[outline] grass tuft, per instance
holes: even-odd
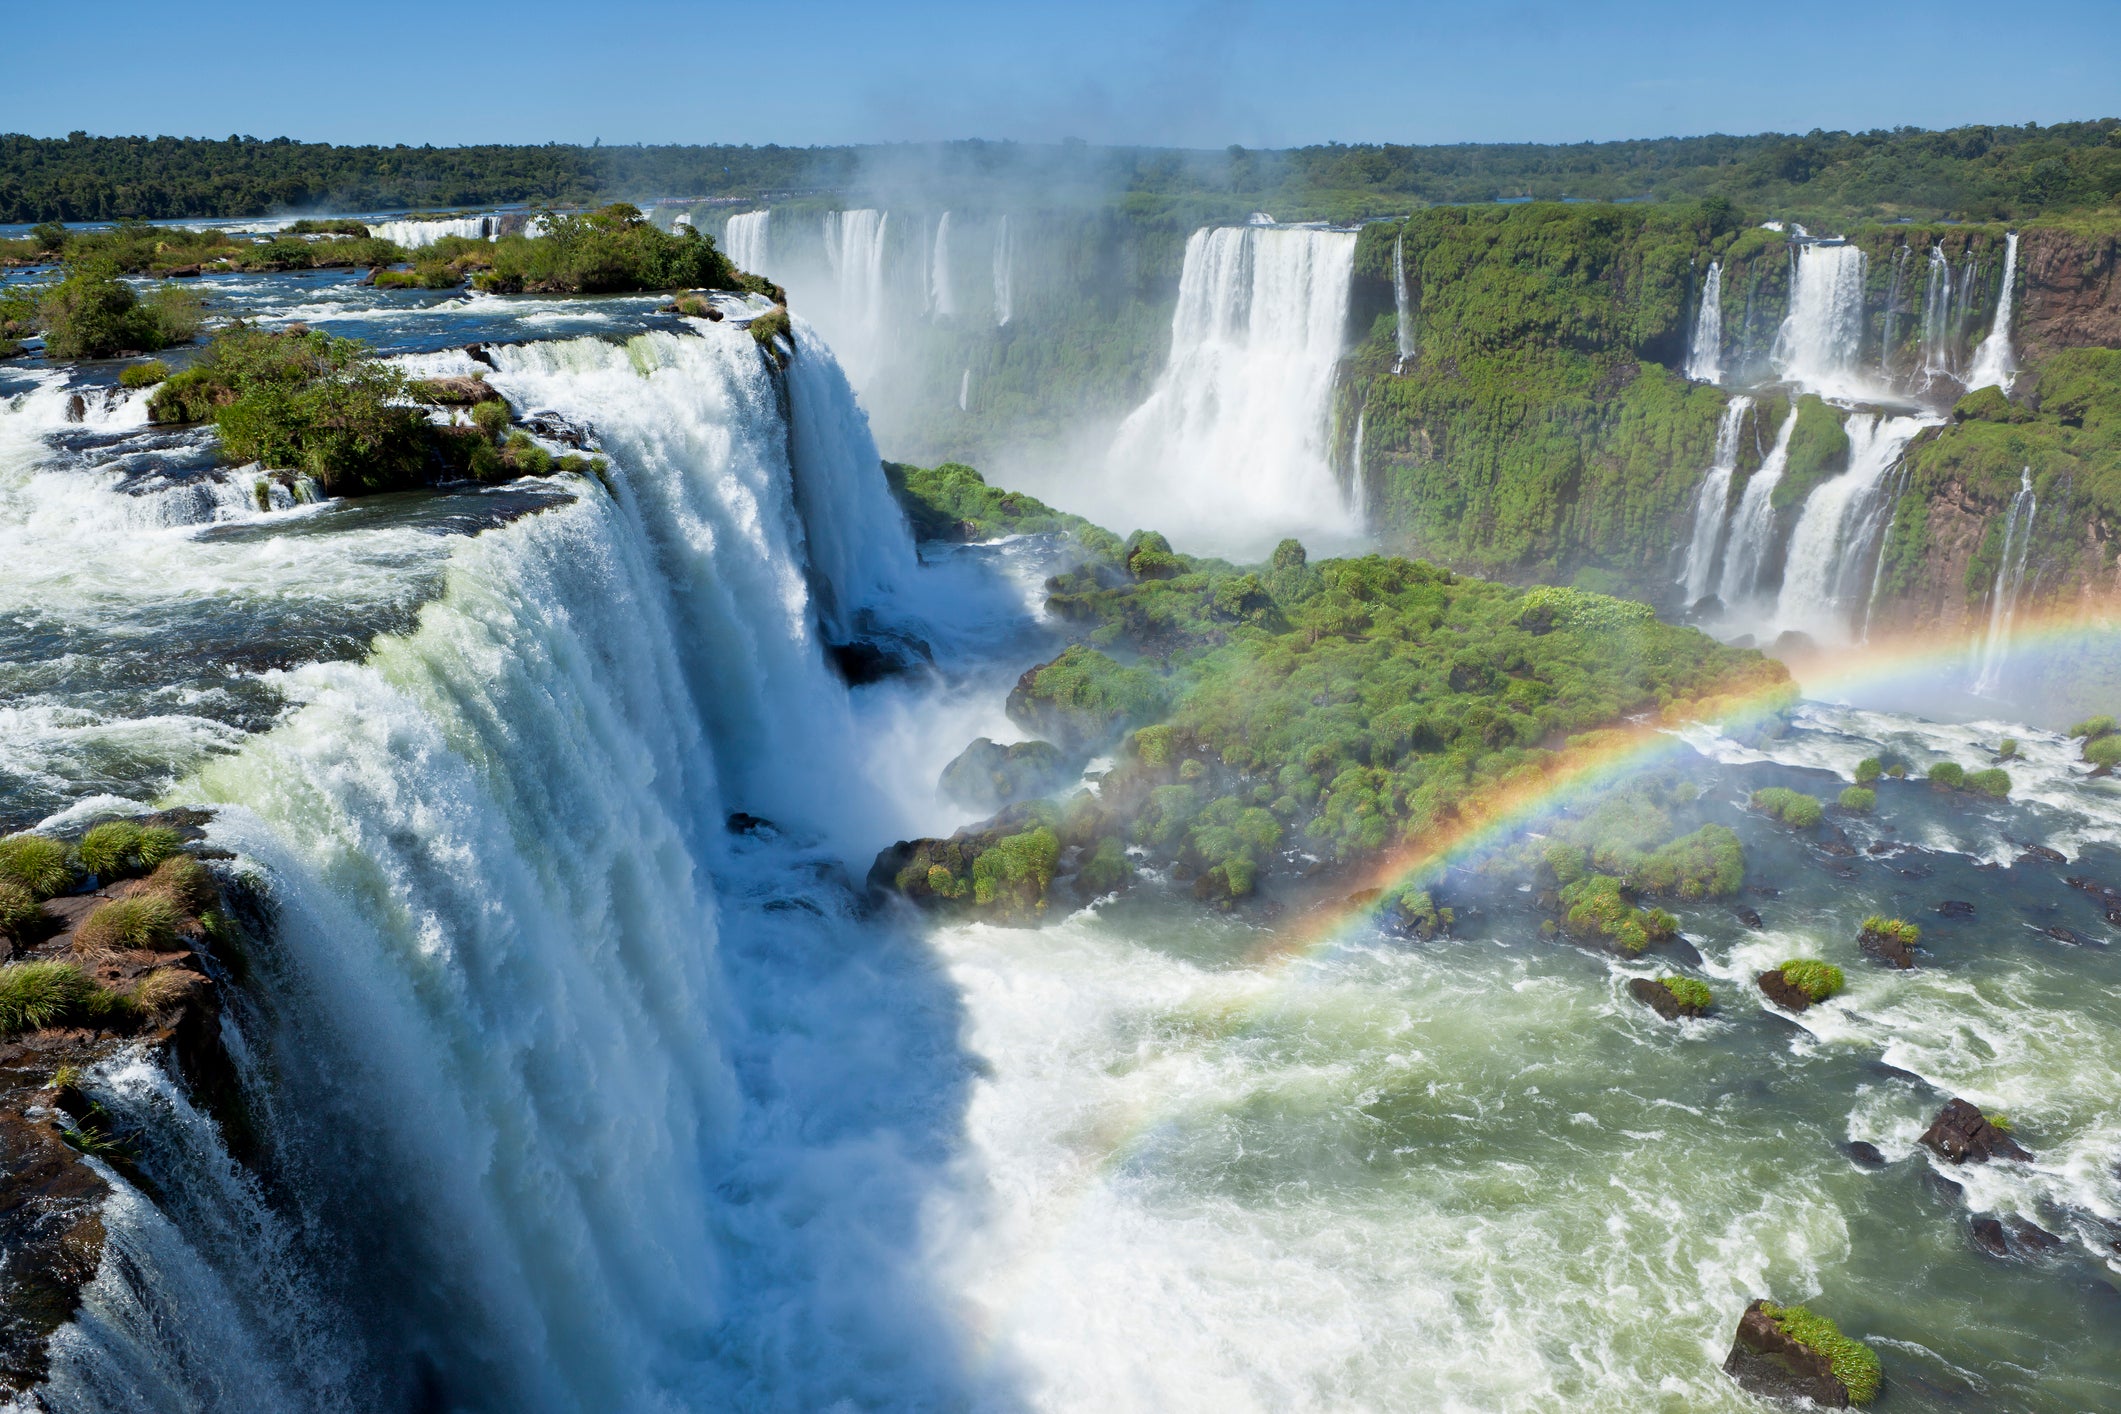
[[[1850,1401],[1859,1406],[1875,1400],[1882,1383],[1882,1366],[1873,1349],[1843,1334],[1835,1322],[1802,1306],[1779,1307],[1765,1303],[1761,1309],[1792,1339],[1827,1359],[1834,1376],[1847,1389]]]
[[[16,834],[0,839],[0,878],[12,881],[40,901],[60,893],[73,883],[73,871],[69,864],[67,847],[59,841],[32,834]]]
[[[1810,997],[1813,1002],[1822,1002],[1841,991],[1845,983],[1844,974],[1838,966],[1813,959],[1797,959],[1783,963],[1779,969],[1786,980]]]
[[[87,832],[77,846],[77,853],[84,867],[103,881],[149,872],[181,851],[182,837],[175,830],[157,826],[143,826],[133,821],[113,820],[96,825]]]
[[[1824,808],[1817,799],[1803,793],[1779,787],[1770,787],[1754,792],[1751,799],[1752,808],[1763,812],[1794,828],[1807,829],[1818,825],[1823,818]]]
[[[0,965],[0,1033],[11,1034],[52,1026],[89,1010],[100,989],[79,966],[62,961],[32,961]]]
[[[1711,989],[1699,979],[1677,975],[1670,975],[1659,979],[1675,999],[1682,1004],[1707,1010],[1714,1003]]]
[[[166,951],[175,945],[181,914],[166,898],[148,894],[105,903],[89,914],[73,935],[72,946],[77,955],[94,958],[129,950]]]

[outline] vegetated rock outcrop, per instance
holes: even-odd
[[[214,947],[241,935],[231,907],[248,905],[201,857],[202,812],[175,811],[100,823],[74,842],[34,834],[0,838],[0,928],[10,959],[0,966],[0,1390],[21,1394],[47,1376],[49,1338],[78,1310],[82,1290],[100,1271],[106,1238],[102,1214],[112,1183],[84,1160],[91,1155],[130,1179],[147,1136],[130,1132],[90,1095],[89,1068],[122,1052],[139,1052],[182,1077],[193,1098],[219,1122],[231,1151],[243,1157],[253,1149],[233,1067],[222,1045]]]
[[[1808,1400],[1821,1407],[1840,1408],[1871,1403],[1883,1381],[1877,1356],[1868,1347],[1841,1334],[1833,1322],[1802,1307],[1780,1307],[1756,1298],[1743,1313],[1723,1370],[1746,1391],[1775,1400]]]
[[[1950,1163],[1986,1162],[1992,1159],[2030,1160],[2032,1155],[2014,1140],[2007,1130],[1966,1100],[1955,1097],[1939,1111],[1918,1141]]]
[[[1892,967],[1903,970],[1913,968],[1916,964],[1914,949],[1920,937],[1920,930],[1914,925],[1898,919],[1873,916],[1866,919],[1859,933],[1859,945],[1865,952]]]
[[[1697,980],[1673,976],[1654,979],[1637,977],[1629,981],[1628,990],[1631,997],[1656,1011],[1659,1015],[1668,1020],[1706,1016],[1712,1005],[1712,997],[1708,987]]]
[[[943,769],[938,786],[944,796],[970,809],[994,811],[1028,797],[1044,795],[1066,783],[1069,777],[1067,757],[1054,745],[1039,739],[1002,745],[984,737],[976,739]]]

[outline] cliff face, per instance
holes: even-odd
[[[2014,331],[2020,347],[2027,358],[2040,359],[2066,348],[2087,347],[2121,348],[2121,235],[2066,226],[2029,228],[2021,239],[2022,294]]]

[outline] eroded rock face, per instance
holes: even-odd
[[[1828,1359],[1791,1339],[1763,1309],[1765,1302],[1757,1299],[1750,1304],[1739,1322],[1734,1342],[1722,1369],[1747,1392],[1769,1398],[1787,1400],[1807,1399],[1824,1408],[1846,1408],[1850,1404],[1846,1387],[1833,1375]]]
[[[1985,1162],[1992,1158],[2030,1160],[2032,1155],[2002,1130],[1989,1121],[1977,1107],[1962,1099],[1954,1098],[1943,1107],[1919,1141],[1950,1163]]]
[[[2062,229],[2036,228],[2025,233],[2020,255],[2025,274],[2025,286],[2014,332],[2027,359],[2038,359],[2063,348],[2092,345],[2121,346],[2121,253],[2113,236],[2089,237]]]

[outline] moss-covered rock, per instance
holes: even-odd
[[[1882,1368],[1874,1350],[1842,1334],[1835,1322],[1800,1306],[1781,1307],[1755,1299],[1743,1314],[1723,1370],[1748,1392],[1772,1399],[1807,1400],[1821,1407],[1841,1408],[1873,1402],[1882,1387]]]
[[[1011,721],[1072,751],[1092,749],[1111,742],[1130,726],[1152,721],[1164,711],[1167,700],[1159,678],[1146,668],[1124,666],[1097,649],[1075,644],[1053,660],[1025,671],[1007,699],[1006,708]]]
[[[944,796],[971,810],[993,811],[1027,797],[1043,795],[1064,785],[1071,775],[1067,758],[1051,743],[1036,740],[1000,745],[984,737],[976,739],[944,768],[937,786]]]

